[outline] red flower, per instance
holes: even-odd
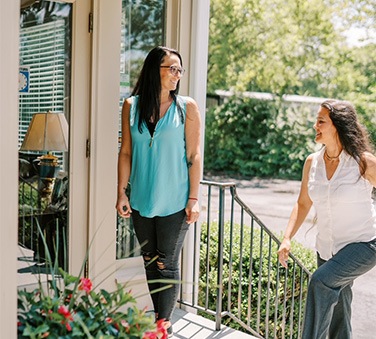
[[[80,281],[80,283],[78,287],[79,290],[83,290],[87,292],[87,293],[91,291],[92,289],[92,283],[90,279],[88,278],[81,278]]]
[[[65,319],[60,322],[63,324],[65,324],[67,330],[70,331],[72,330],[72,328],[69,322],[69,321],[73,321],[73,318],[69,310],[65,305],[60,305],[58,309],[58,313],[64,316]]]
[[[66,328],[68,331],[72,331],[72,328],[69,322],[66,322],[65,324]]]
[[[168,337],[167,331],[166,327],[165,329],[166,323],[163,319],[161,319],[156,322],[157,327],[155,331],[149,332],[144,333],[142,339],[167,339]]]
[[[62,315],[67,319],[69,320],[73,320],[73,318],[67,307],[65,305],[61,305],[58,309],[58,313]]]
[[[142,339],[158,339],[157,333],[155,332],[147,332],[143,335]]]

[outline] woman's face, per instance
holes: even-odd
[[[320,107],[317,115],[316,122],[314,125],[314,129],[316,130],[316,134],[315,141],[318,143],[325,144],[336,142],[338,139],[338,135],[337,130],[329,116],[329,110],[324,107]]]
[[[172,91],[175,90],[178,83],[181,77],[181,73],[179,72],[178,71],[176,75],[172,74],[171,70],[169,68],[170,66],[174,66],[180,69],[181,69],[181,65],[179,57],[175,54],[171,53],[171,54],[165,56],[163,60],[161,65],[160,72],[161,84],[162,90]]]

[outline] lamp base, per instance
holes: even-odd
[[[57,157],[49,153],[38,158],[40,159],[39,166],[39,174],[41,178],[56,178],[56,176],[60,168]]]
[[[55,179],[60,168],[57,157],[49,153],[40,157],[39,156],[40,161],[38,165],[39,165],[40,186],[39,189],[42,198],[49,198],[53,190]]]

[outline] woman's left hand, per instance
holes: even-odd
[[[196,200],[191,200],[189,199],[186,206],[185,211],[187,216],[186,221],[189,224],[193,223],[197,221],[199,217],[200,208],[199,206],[199,202]]]
[[[278,254],[278,258],[281,265],[285,268],[287,268],[287,264],[291,247],[291,241],[288,239],[284,238],[277,252]]]

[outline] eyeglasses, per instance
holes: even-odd
[[[171,65],[172,66],[160,66],[160,68],[169,68],[170,72],[173,76],[178,76],[179,74],[181,78],[184,74],[185,73],[185,69],[183,69],[183,68]]]

